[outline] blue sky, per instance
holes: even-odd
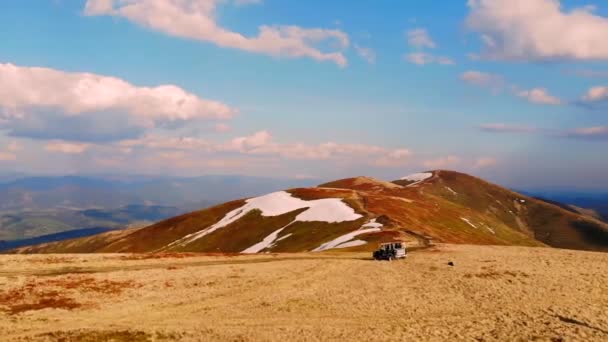
[[[553,188],[608,189],[608,118],[605,111],[608,97],[608,19],[608,5],[601,1],[505,0],[411,1],[147,0],[3,1],[0,9],[0,170],[42,174],[91,173],[107,172],[188,175],[228,173],[290,177],[340,178],[363,174],[391,179],[416,170],[443,168],[465,171],[517,188]],[[265,27],[268,35],[259,37],[260,27]]]

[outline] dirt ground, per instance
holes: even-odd
[[[404,261],[380,262],[369,260],[367,254],[320,254],[233,256],[168,255],[156,256],[124,255],[0,255],[0,339],[4,341],[161,341],[165,340],[218,341],[328,341],[481,340],[608,341],[608,254],[540,248],[444,245],[410,254]]]

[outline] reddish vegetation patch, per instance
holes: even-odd
[[[287,191],[295,197],[306,201],[322,199],[331,198],[348,198],[355,197],[357,193],[352,190],[342,189],[316,188],[299,188]]]
[[[89,342],[104,341],[108,341],[121,342],[125,341],[132,342],[145,342],[155,340],[151,334],[140,331],[124,330],[118,330],[114,331],[110,330],[105,331],[85,330],[79,330],[75,331],[59,331],[42,334],[36,336],[36,340],[69,341]],[[156,339],[167,340],[177,340],[182,336],[178,334],[156,334]]]
[[[179,259],[195,257],[202,256],[198,253],[146,253],[144,254],[134,254],[124,255],[120,257],[120,260],[126,261],[133,260],[137,260],[160,259]]]
[[[39,258],[35,258],[28,260],[30,263],[37,264],[52,264],[65,263],[69,263],[74,262],[74,258],[68,257],[63,257],[51,256],[49,257]]]
[[[45,280],[37,283],[38,286],[43,286],[56,287],[65,290],[75,290],[81,292],[91,292],[103,294],[118,295],[122,293],[125,289],[139,287],[134,281],[116,281],[103,279],[101,280],[90,277],[74,276],[69,276],[61,278]]]
[[[123,281],[99,280],[91,277],[77,276],[64,277],[44,280],[40,281],[36,279],[29,280],[22,286],[0,294],[0,308],[6,312],[13,315],[28,311],[39,310],[49,308],[70,310],[82,307],[84,304],[76,301],[70,295],[76,292],[81,293],[94,293],[108,295],[118,295],[128,288],[133,288],[138,286],[132,281]]]
[[[43,290],[37,289],[35,283],[29,283],[20,288],[14,289],[7,292],[0,294],[0,305],[6,313],[13,315],[28,311],[50,308],[70,310],[83,306],[70,297],[62,296],[58,291],[52,290]]]
[[[525,273],[521,272],[505,271],[501,272],[495,271],[489,271],[480,273],[472,274],[465,274],[464,277],[467,278],[493,279],[499,279],[505,277],[529,277],[529,275]]]

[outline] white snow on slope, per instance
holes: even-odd
[[[469,219],[462,217],[461,216],[461,220],[462,220],[471,226],[476,229],[478,229],[478,227],[472,223]]]
[[[259,197],[248,199],[245,205],[228,213],[219,221],[213,225],[195,233],[186,236],[174,242],[167,246],[184,245],[201,238],[238,220],[243,217],[252,210],[260,210],[263,216],[277,216],[291,212],[300,209],[309,208],[297,216],[294,221],[309,222],[324,222],[333,223],[349,221],[354,221],[362,217],[340,199],[336,198],[330,198],[317,200],[307,201],[294,197],[290,194],[284,191],[280,191]]]
[[[353,247],[359,246],[367,244],[367,242],[362,240],[355,240],[347,242],[346,242],[339,245],[334,248],[337,249]]]
[[[251,254],[258,253],[264,249],[273,247],[276,241],[278,242],[277,238],[280,232],[284,230],[287,226],[284,227],[279,229],[275,231],[269,235],[260,242],[242,251],[241,253],[247,254]]]
[[[454,195],[458,195],[458,193],[451,188],[447,186],[446,185],[446,189],[452,193]]]
[[[363,225],[360,229],[347,234],[341,236],[333,240],[323,244],[312,251],[313,252],[318,252],[327,250],[332,249],[344,248],[356,246],[361,245],[367,242],[359,240],[352,241],[355,237],[361,235],[369,233],[381,231],[382,224],[376,222],[376,219],[374,219],[369,222]]]
[[[401,178],[401,180],[404,180],[414,182],[414,183],[408,185],[409,188],[409,186],[413,186],[433,176],[433,174],[428,172],[424,172],[426,173],[417,173],[409,175],[405,177]]]

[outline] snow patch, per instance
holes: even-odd
[[[339,245],[334,248],[335,249],[337,249],[346,248],[359,246],[367,244],[367,242],[362,240],[354,240],[352,241],[346,242]]]
[[[461,217],[461,220],[465,222],[471,226],[472,227],[476,229],[477,229],[479,228],[468,219],[463,217]]]
[[[282,237],[277,240],[276,241],[278,242],[284,240],[293,235],[294,234],[290,233]]]
[[[323,244],[312,251],[313,252],[318,252],[327,250],[331,249],[352,247],[361,245],[367,242],[360,240],[352,240],[357,236],[369,233],[381,231],[382,224],[376,222],[376,219],[374,219],[363,225],[360,229],[347,234],[341,236],[333,240]]]
[[[262,212],[262,216],[268,217],[282,215],[300,209],[308,208],[298,215],[292,223],[299,221],[302,222],[320,222],[335,223],[349,221],[354,221],[364,216],[357,213],[340,199],[336,198],[331,198],[307,201],[294,197],[285,191],[282,191],[246,200],[246,204],[228,213],[218,222],[200,231],[188,235],[166,246],[184,245],[199,239],[240,219],[253,210],[258,210]]]
[[[242,251],[241,253],[248,254],[253,254],[258,253],[263,250],[267,248],[270,248],[274,246],[275,242],[278,242],[277,238],[280,232],[284,230],[287,226],[284,227],[279,229],[275,231],[266,237],[260,242]],[[282,239],[285,238],[284,236]]]
[[[362,226],[361,229],[374,228],[382,228],[383,226],[383,224],[377,222],[377,219],[372,219],[372,220]]]
[[[488,229],[488,231],[489,231],[493,234],[495,235],[496,234],[494,229],[486,225],[486,229]]]
[[[447,186],[446,185],[446,189],[452,193],[452,194],[457,195],[459,194],[451,188]]]
[[[414,182],[414,183],[407,185],[409,186],[407,187],[416,185],[427,179],[431,178],[434,174],[426,172],[424,173],[417,173],[406,176],[400,179],[402,180],[411,181],[409,182]]]

